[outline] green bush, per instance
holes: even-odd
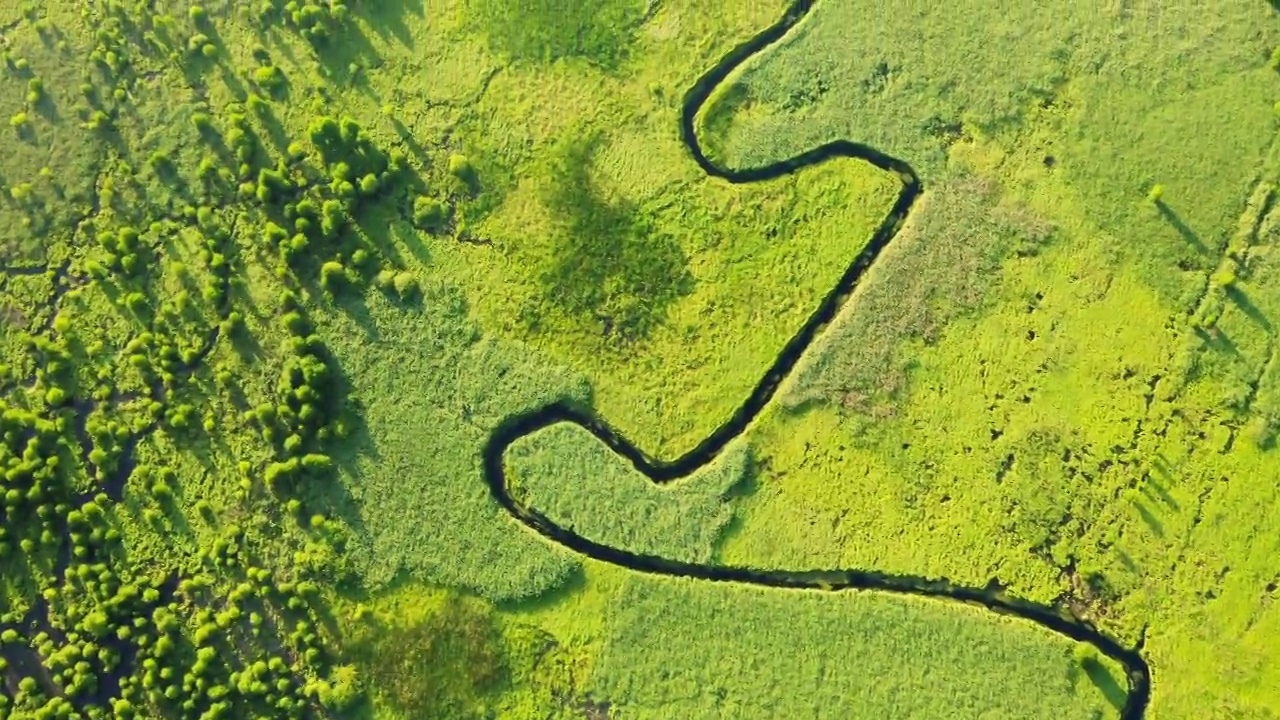
[[[350,709],[358,703],[363,693],[359,678],[354,667],[350,665],[343,665],[335,668],[327,681],[320,684],[318,692],[318,699],[325,708],[335,712],[342,712]]]
[[[60,407],[64,405],[68,399],[66,391],[58,387],[52,387],[47,390],[45,396],[46,403],[52,407]]]
[[[448,172],[456,178],[468,183],[473,182],[475,178],[475,170],[469,159],[463,155],[454,153],[448,158],[447,165]]]
[[[426,196],[419,196],[414,200],[413,219],[416,226],[429,232],[438,232],[442,229],[447,217],[447,209],[445,205],[436,199]]]
[[[396,293],[403,300],[409,300],[415,297],[419,292],[419,285],[416,276],[406,270],[396,274],[393,282]]]
[[[331,292],[341,285],[347,278],[347,270],[341,263],[334,261],[328,261],[323,264],[321,268],[321,286],[327,291]]]
[[[285,81],[284,75],[277,67],[270,65],[265,65],[257,68],[254,72],[254,80],[260,86],[270,91],[276,91],[284,85]]]

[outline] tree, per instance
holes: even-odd
[[[351,709],[360,700],[363,690],[355,668],[350,665],[341,665],[334,668],[329,678],[318,684],[318,699],[325,708],[338,713]]]
[[[345,267],[341,263],[334,261],[328,261],[323,264],[321,268],[321,285],[324,290],[331,293],[347,279],[347,272]]]
[[[439,232],[446,219],[446,206],[436,199],[426,196],[420,196],[415,199],[413,216],[415,225],[429,232]]]
[[[466,156],[455,153],[448,158],[447,165],[448,172],[455,177],[466,182],[470,182],[474,175],[474,169],[469,160]]]
[[[396,274],[394,280],[394,288],[402,300],[407,300],[411,299],[417,295],[419,291],[418,279],[411,273],[406,270]]]
[[[278,67],[271,65],[264,65],[257,68],[254,72],[254,79],[257,84],[270,92],[274,92],[283,87],[285,81],[285,77]]]

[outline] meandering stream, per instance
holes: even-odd
[[[790,373],[824,326],[833,319],[856,285],[896,234],[921,191],[921,183],[910,165],[865,145],[849,141],[830,142],[792,158],[756,168],[739,170],[721,167],[706,157],[696,134],[695,117],[716,88],[742,63],[779,40],[811,10],[813,0],[795,0],[779,21],[727,53],[713,68],[701,76],[684,95],[680,127],[684,145],[705,174],[733,183],[753,183],[777,178],[836,158],[860,159],[896,175],[903,186],[892,208],[864,249],[854,258],[839,281],[781,352],[749,395],[730,418],[690,451],[671,461],[652,458],[621,436],[590,409],[561,402],[509,418],[492,433],[483,451],[484,474],[492,496],[513,518],[550,540],[586,556],[641,572],[782,588],[829,591],[866,590],[945,599],[982,606],[991,611],[1028,620],[1071,639],[1089,644],[1124,668],[1128,684],[1127,698],[1120,712],[1121,720],[1141,720],[1151,696],[1150,669],[1138,650],[1128,648],[1064,609],[1008,597],[995,588],[960,587],[943,580],[862,570],[769,571],[750,568],[686,563],[600,544],[564,528],[532,508],[521,505],[511,495],[502,461],[507,450],[516,440],[555,424],[569,422],[583,427],[655,483],[665,483],[688,476],[710,463],[771,402],[781,381]]]

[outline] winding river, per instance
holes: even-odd
[[[903,184],[896,201],[877,231],[798,332],[790,339],[748,397],[726,422],[684,455],[668,462],[650,457],[619,434],[590,409],[565,403],[557,403],[506,419],[491,435],[483,450],[484,475],[493,498],[515,519],[552,541],[591,558],[646,573],[783,588],[831,591],[866,590],[951,600],[984,607],[990,611],[1027,620],[1073,640],[1089,644],[1124,667],[1128,685],[1126,700],[1120,711],[1120,720],[1140,720],[1144,715],[1151,693],[1150,669],[1138,650],[1129,648],[1061,608],[1008,597],[994,588],[967,587],[932,578],[857,570],[770,571],[743,567],[695,564],[641,554],[597,543],[561,526],[534,509],[520,504],[510,494],[503,461],[506,451],[516,440],[558,423],[572,423],[581,426],[657,484],[684,478],[710,463],[771,401],[782,379],[792,370],[820,331],[835,315],[863,276],[897,232],[921,191],[920,180],[909,164],[862,144],[844,140],[831,142],[794,157],[762,167],[740,170],[720,167],[706,157],[696,135],[695,118],[715,88],[746,60],[779,40],[809,12],[814,0],[795,0],[779,21],[733,49],[696,81],[684,96],[680,128],[683,141],[692,157],[705,173],[732,183],[750,183],[774,179],[835,158],[859,158],[895,175]]]

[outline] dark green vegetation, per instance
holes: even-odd
[[[642,576],[576,557],[519,528],[486,494],[480,450],[502,420],[559,399],[592,406],[651,454],[678,456],[726,419],[871,234],[901,183],[864,163],[843,160],[770,182],[739,186],[708,180],[679,141],[681,94],[720,56],[779,17],[783,3],[630,2],[488,2],[22,3],[0,0],[0,117],[7,118],[0,179],[3,534],[0,538],[0,715],[8,717],[849,717],[1095,717],[1124,699],[1116,670],[1060,636],[963,607],[865,594],[794,593]],[[1274,132],[1276,18],[1261,0],[1212,12],[1181,2],[1161,14],[1020,10],[1003,20],[922,9],[868,23],[862,1],[827,0],[778,48],[758,57],[703,116],[714,157],[736,168],[768,163],[837,137],[861,140],[918,166],[929,190],[902,235],[775,406],[719,464],[680,486],[656,490],[582,432],[554,429],[530,438],[510,458],[528,502],[610,542],[680,558],[787,568],[862,567],[937,575],[979,587],[996,577],[1020,596],[1065,603],[1131,643],[1145,630],[1156,680],[1152,717],[1265,717],[1276,710],[1272,653],[1274,387],[1271,171],[1262,164]],[[925,59],[891,33],[931,38]]]
[[[553,251],[543,261],[538,275],[548,304],[564,323],[585,322],[590,326],[599,324],[601,334],[617,337],[620,343],[631,343],[649,335],[665,317],[672,302],[692,291],[693,279],[687,268],[688,259],[673,237],[659,235],[632,204],[620,202],[612,203],[593,187],[589,171],[592,151],[599,137],[574,135],[552,154],[543,203],[553,216]]]
[[[475,28],[486,37],[496,53],[518,62],[548,63],[562,59],[579,59],[603,69],[616,69],[624,59],[640,21],[648,12],[646,0],[468,0],[465,11]]]

